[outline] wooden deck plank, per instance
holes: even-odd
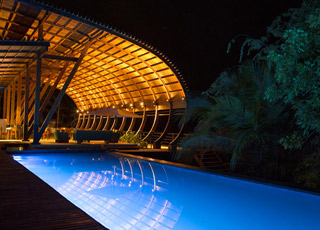
[[[88,229],[92,230],[99,229],[107,229],[90,217],[84,212],[75,206],[52,188],[17,162],[13,160],[11,156],[0,150],[0,229],[58,229]]]

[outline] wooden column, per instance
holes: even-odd
[[[21,105],[22,86],[22,76],[19,76],[18,80],[17,91],[17,97],[16,114],[16,139],[20,139],[21,137]]]
[[[7,105],[7,94],[8,90],[6,89],[4,90],[3,105],[3,118],[6,119],[6,115]]]
[[[30,73],[29,71],[29,76],[28,91],[29,92],[28,95],[28,104],[29,102],[28,106],[32,104],[32,103],[34,100],[35,83],[36,82],[32,82],[30,78]],[[22,113],[23,111],[24,113],[24,110],[25,96],[22,101],[23,109]],[[29,109],[30,112],[30,108],[28,107]]]
[[[11,96],[11,87],[10,85],[7,89],[7,99],[6,106],[7,104],[6,115],[7,123],[9,126],[10,122],[10,112]]]
[[[10,124],[11,126],[15,125],[15,118],[14,120],[15,114],[15,98],[16,94],[15,96],[16,92],[16,82],[14,81],[12,82],[11,95],[11,106],[10,106],[11,108],[10,115],[11,113],[10,118]]]
[[[35,97],[34,112],[34,116],[33,143],[35,144],[39,144],[39,141],[41,137],[39,134],[39,117],[40,103],[40,99],[41,81],[41,68],[42,62],[40,54],[38,52],[37,57],[37,69],[36,80]]]
[[[51,74],[48,80],[43,86],[40,93],[40,101],[42,100],[47,90],[54,75],[52,74]],[[40,108],[39,114],[39,118],[40,118],[49,100],[52,96],[51,91],[53,89],[52,86],[44,101]],[[34,103],[33,107],[29,108],[30,112],[28,115],[28,123],[30,123],[30,122],[34,116],[34,109],[35,104]],[[32,122],[28,131],[28,135],[30,136],[33,128],[34,126],[34,121],[33,124]],[[30,100],[29,102],[30,106],[35,99],[35,95],[33,95]]]
[[[84,48],[81,52],[80,56],[77,60],[77,61],[73,67],[73,68],[70,73],[57,97],[50,110],[42,125],[38,135],[34,142],[37,143],[39,143],[39,141],[46,128],[55,112],[59,105],[67,89],[78,69],[81,63],[93,41],[94,40],[89,40],[91,41],[88,41]]]
[[[15,79],[13,82],[12,80],[11,89],[11,94],[10,111],[10,124],[9,122],[11,129],[9,132],[9,139],[12,139],[12,134],[14,130],[13,126],[15,125],[15,96],[16,88],[16,84]]]
[[[17,99],[16,116],[16,124],[19,125],[20,125],[21,121],[21,103],[22,87],[22,79],[21,75],[18,79],[17,95]]]
[[[24,116],[23,133],[23,139],[24,141],[28,141],[28,122],[29,104],[29,92],[30,76],[30,72],[28,64],[27,66],[25,84],[25,88],[24,105]]]
[[[42,87],[42,89],[40,85],[41,90],[40,93],[40,103],[47,90],[54,75],[52,73],[48,80]],[[32,118],[34,115],[34,109],[33,109],[35,105],[34,103],[33,107],[29,108],[30,110],[30,112],[28,116],[28,121],[30,122]],[[39,117],[40,117],[44,109],[42,105],[39,110]],[[35,95],[31,98],[30,103],[31,105],[32,103],[35,99]]]
[[[49,92],[43,102],[40,109],[40,115],[42,114],[50,99],[51,99],[54,92],[58,84],[65,73],[66,70],[69,65],[69,62],[66,62],[63,67],[63,68],[60,73],[56,79],[54,83],[51,87]],[[47,82],[50,83],[51,79],[50,77],[50,80]]]

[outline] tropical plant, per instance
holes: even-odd
[[[139,145],[138,146],[138,147],[143,148],[147,147],[148,143],[145,141],[143,139],[140,133],[136,134],[138,133],[131,131],[126,131],[128,132],[123,132],[120,138],[119,137],[119,142],[131,143]]]
[[[268,149],[261,148],[260,154],[273,152],[279,145],[277,141],[284,131],[280,124],[289,116],[281,102],[267,102],[264,98],[264,93],[266,89],[272,82],[272,77],[270,71],[265,65],[255,62],[247,62],[235,70],[222,73],[218,79],[212,84],[208,90],[202,93],[202,97],[195,99],[189,103],[189,107],[183,119],[187,122],[191,120],[196,120],[197,124],[193,135],[183,142],[182,151],[177,156],[177,158],[192,158],[184,156],[192,153],[195,149],[203,146],[207,149],[213,149],[220,148],[225,150],[232,149],[231,168],[233,171],[243,151],[250,150],[250,145],[258,143]]]
[[[187,111],[184,117],[185,121],[194,120],[197,124],[194,133],[184,141],[182,151],[176,155],[179,159],[191,160],[195,150],[207,151],[218,148],[232,152],[231,166],[234,170],[237,161],[242,163],[237,167],[237,172],[244,172],[248,175],[259,176],[299,183],[308,187],[319,188],[320,171],[319,167],[320,137],[320,67],[319,51],[320,47],[320,2],[316,0],[304,0],[302,6],[296,9],[291,9],[275,19],[265,35],[259,39],[255,39],[248,36],[242,46],[240,54],[240,63],[242,63],[246,47],[248,56],[255,62],[242,64],[235,71],[229,70],[221,74],[219,78],[203,93],[201,98],[197,98],[190,102]],[[228,48],[228,52],[235,41],[234,38]]]
[[[296,22],[286,30],[283,36],[283,42],[279,50],[270,52],[268,58],[273,65],[275,70],[275,83],[266,91],[266,97],[269,101],[281,99],[293,108],[295,112],[296,123],[303,132],[303,137],[308,137],[313,132],[320,133],[320,120],[319,116],[320,112],[320,60],[319,52],[320,48],[320,1],[305,1],[301,9],[304,13],[300,21]]]
[[[245,56],[251,57],[254,60],[260,60],[267,61],[269,53],[272,51],[278,52],[280,50],[281,46],[284,41],[284,35],[286,31],[292,27],[292,25],[304,23],[304,21],[308,15],[308,9],[311,4],[317,3],[317,0],[305,0],[300,8],[291,8],[286,12],[275,18],[272,23],[268,28],[267,26],[266,34],[260,38],[255,38],[244,34],[240,34],[236,36],[230,41],[228,46],[227,53],[229,53],[231,49],[232,44],[235,43],[238,38],[244,37],[245,39],[241,46],[239,62],[241,63]]]
[[[240,55],[240,62],[244,55],[244,51],[247,46],[247,55],[253,54],[253,59],[264,60],[270,65],[274,72],[274,82],[266,91],[266,99],[271,102],[281,100],[294,111],[294,121],[296,125],[287,136],[282,138],[280,141],[285,148],[301,148],[303,144],[315,133],[320,134],[320,83],[319,79],[320,75],[320,58],[319,54],[320,46],[320,1],[316,0],[304,0],[300,8],[290,9],[278,17],[273,21],[272,25],[268,27],[266,35],[258,39],[248,37],[243,44]],[[229,49],[231,45],[236,40],[234,39],[230,42]]]

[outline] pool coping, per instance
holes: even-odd
[[[168,161],[145,157],[130,154],[118,152],[113,152],[113,154],[120,155],[128,157],[135,158],[142,160],[150,161],[154,163],[163,164],[167,165],[180,167],[201,172],[229,178],[241,180],[252,183],[256,183],[273,187],[290,190],[298,192],[307,193],[313,195],[320,196],[320,192],[306,190],[302,188],[291,186],[291,184],[287,184],[277,181],[270,180],[261,178],[257,178],[243,175],[235,174],[231,174],[231,173],[212,170],[207,169],[203,169],[199,167],[184,164]]]
[[[4,151],[7,153],[12,155],[17,154],[32,153],[36,152],[47,153],[56,153],[54,152],[63,153],[79,153],[79,151],[83,153],[87,153],[88,151],[101,152],[128,157],[160,164],[179,167],[200,172],[211,174],[218,176],[221,176],[229,178],[241,180],[252,183],[256,183],[269,186],[283,189],[290,190],[297,192],[305,193],[313,195],[320,196],[320,192],[307,190],[297,185],[289,184],[282,182],[261,178],[252,177],[243,175],[228,173],[230,172],[222,172],[213,170],[205,169],[198,167],[170,161],[156,159],[148,157],[140,156],[126,153],[122,153],[118,150],[113,151],[106,149],[76,149],[78,150],[72,149],[50,149],[46,150],[40,149],[42,150],[33,150],[11,151]]]

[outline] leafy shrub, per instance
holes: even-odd
[[[146,148],[148,144],[147,142],[143,140],[142,135],[140,133],[136,134],[136,133],[132,131],[127,131],[129,132],[124,132],[122,136],[119,138],[119,142],[123,142],[136,144],[141,148]]]

